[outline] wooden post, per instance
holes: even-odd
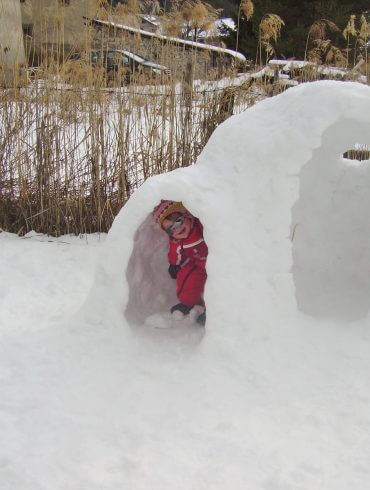
[[[21,11],[19,0],[0,0],[0,85],[11,87],[18,84],[21,70],[24,69],[26,63],[23,37]]]

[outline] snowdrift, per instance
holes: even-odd
[[[370,304],[370,162],[347,161],[342,155],[357,144],[370,144],[370,88],[359,84],[329,81],[301,85],[278,96],[259,103],[242,114],[232,117],[217,128],[194,166],[151,178],[134,194],[113,223],[86,307],[90,318],[125,323],[125,318],[130,325],[142,324],[148,315],[165,310],[176,301],[173,283],[166,273],[167,237],[153,224],[151,210],[162,199],[179,200],[202,221],[209,254],[207,265],[208,279],[206,286],[207,324],[213,330],[226,335],[229,328],[244,327],[255,322],[285,322],[288,316],[313,317],[321,319],[352,321],[367,317]]]

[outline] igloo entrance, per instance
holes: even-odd
[[[300,177],[300,196],[292,210],[293,274],[296,291],[296,300],[299,309],[310,315],[344,321],[357,320],[366,317],[370,306],[370,161],[349,160],[342,157],[348,149],[353,147],[353,135],[360,135],[363,130],[359,124],[352,121],[344,121],[331,127],[323,136],[321,146],[313,152],[311,159],[302,170]]]
[[[143,324],[146,318],[155,313],[168,310],[176,301],[176,290],[172,281],[167,272],[168,264],[167,255],[168,243],[168,239],[164,233],[155,225],[151,212],[135,233],[132,253],[128,263],[126,275],[129,288],[129,296],[125,314],[127,319],[130,324]]]
[[[180,321],[184,320],[186,324],[197,323],[201,325],[205,325],[205,306],[203,296],[205,283],[207,276],[205,267],[208,251],[203,235],[203,227],[199,219],[194,216],[179,202],[162,200],[158,208],[163,207],[163,211],[155,219],[151,212],[135,233],[133,250],[128,265],[126,275],[129,291],[129,297],[125,315],[130,324],[146,324],[152,326],[159,326],[158,320],[162,328],[167,328],[168,323],[179,325]]]

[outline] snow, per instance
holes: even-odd
[[[268,61],[268,66],[264,68],[271,77],[272,69],[270,68],[270,74],[269,71],[269,67],[278,67],[285,73],[290,73],[290,72],[298,69],[302,69],[306,67],[311,67],[316,70],[317,74],[325,76],[331,77],[331,79],[343,79],[351,75],[352,75],[353,77],[354,73],[348,70],[335,67],[322,65],[318,65],[314,62],[298,60],[282,60],[272,59]],[[359,74],[357,82],[358,81],[366,84],[366,77],[360,76]],[[264,72],[261,74],[265,74]]]
[[[333,77],[337,77],[342,78],[348,75],[348,71],[335,67],[319,66],[318,69],[318,73],[319,73]]]
[[[247,79],[250,78],[256,79],[261,78],[265,76],[269,77],[273,77],[274,76],[274,72],[273,68],[269,66],[265,66],[260,70],[256,72],[251,73],[247,73]]]
[[[125,55],[135,61],[149,67],[160,69],[165,69],[169,69],[163,65],[158,64],[149,60],[147,60],[140,56],[129,51],[117,49],[114,51]]]
[[[269,65],[274,66],[278,66],[283,67],[287,65],[287,60],[271,59],[270,59],[268,63]]]
[[[300,69],[305,67],[314,65],[312,62],[300,60],[289,60],[291,61],[286,61],[284,65],[284,70],[288,71],[289,70],[296,69]],[[271,64],[274,62],[270,61],[269,63]]]
[[[231,18],[220,18],[222,19],[218,19],[215,21],[219,35],[222,35],[222,32],[219,32],[225,27],[226,27],[231,30],[235,31],[236,30],[236,26],[235,21]]]
[[[91,287],[93,280],[93,274],[96,264],[96,251],[106,236],[93,235],[77,237],[65,236],[56,239],[31,232],[21,238],[3,231],[0,235],[0,259],[1,269],[0,298],[1,305],[0,326],[0,334],[11,333],[21,334],[42,329],[48,327],[50,321],[58,320],[65,315],[67,311],[71,313],[79,309],[86,296],[86,291]]]
[[[343,153],[357,144],[370,145],[370,87],[354,83],[318,82],[296,86],[231,118],[217,128],[195,166],[148,179],[119,213],[107,237],[65,238],[50,240],[32,235],[25,240],[2,232],[0,243],[1,291],[0,398],[0,478],[2,490],[49,490],[184,489],[343,490],[368,488],[370,481],[370,355],[369,315],[370,299],[369,194],[370,163],[344,160]],[[183,325],[167,329],[155,329],[144,325],[146,317],[163,311],[173,299],[173,285],[166,272],[166,237],[150,220],[151,211],[159,199],[179,199],[203,221],[209,252],[206,292],[207,326]]]
[[[227,28],[232,31],[236,31],[236,24],[232,18],[221,18],[214,20],[207,29],[196,30],[192,30],[188,33],[188,26],[186,25],[184,26],[183,31],[184,34],[188,34],[188,37],[196,38],[199,40],[204,40],[216,37],[220,37],[227,36],[227,33],[223,32],[225,28]]]

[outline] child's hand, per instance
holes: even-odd
[[[180,266],[171,264],[168,269],[169,275],[170,275],[172,279],[176,279],[179,268],[179,267]]]

